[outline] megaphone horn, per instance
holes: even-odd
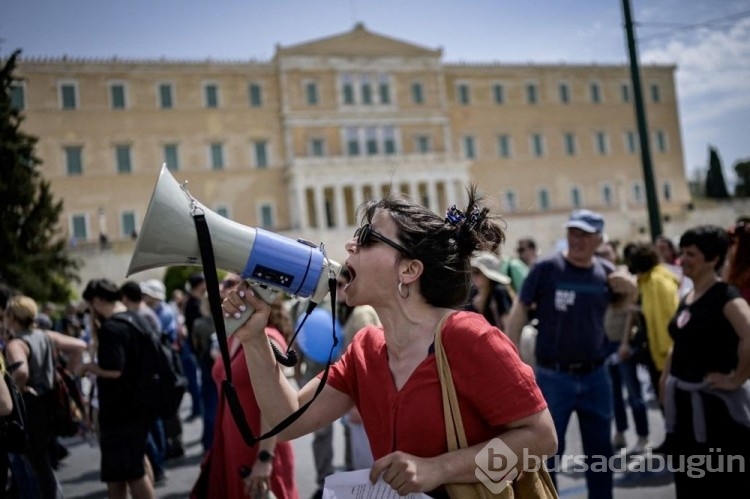
[[[190,195],[186,187],[179,184],[166,167],[162,165],[126,276],[156,267],[190,265],[202,265],[198,240],[193,215],[197,211],[202,211],[210,231],[216,267],[238,274],[249,283],[254,292],[270,304],[281,291],[302,298],[308,298],[317,305],[328,293],[328,278],[337,276],[341,269],[340,264],[327,258],[323,251],[312,243],[288,238],[260,228],[251,228],[229,220],[207,208]],[[227,334],[231,334],[248,319],[253,310],[247,310],[241,318],[225,320]]]

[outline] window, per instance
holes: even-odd
[[[212,170],[223,170],[225,165],[224,160],[224,148],[222,143],[211,143],[209,147],[210,157],[210,165]]]
[[[570,192],[571,206],[574,208],[580,208],[582,205],[582,195],[580,189],[577,187],[573,187]]]
[[[604,155],[608,154],[608,140],[606,132],[600,132],[595,132],[595,144],[596,152],[601,155]]]
[[[658,84],[651,84],[650,87],[651,99],[653,103],[658,103],[661,101],[660,92],[660,88]]]
[[[666,134],[663,130],[656,130],[655,135],[655,139],[657,151],[661,153],[666,153],[668,149]]]
[[[345,133],[346,135],[347,153],[350,156],[358,156],[360,153],[359,142],[358,129],[355,127],[347,127]]]
[[[269,229],[274,227],[273,207],[269,204],[264,203],[260,207],[260,219],[261,227]]]
[[[504,88],[502,84],[495,84],[492,89],[493,99],[496,104],[503,104],[505,99]]]
[[[310,156],[321,157],[326,156],[325,139],[315,138],[310,141]]]
[[[511,212],[517,211],[517,196],[515,192],[511,190],[505,192],[504,200],[505,202],[505,210]]]
[[[384,149],[385,155],[391,155],[396,153],[396,137],[395,128],[392,126],[387,126],[383,128]]]
[[[71,216],[71,228],[72,238],[76,241],[84,241],[88,239],[88,229],[87,216],[83,214],[75,214]]]
[[[577,151],[577,147],[575,134],[571,133],[564,133],[564,144],[565,152],[567,156],[575,156]]]
[[[665,201],[671,201],[672,199],[672,190],[671,185],[669,182],[665,182],[662,187],[663,197]]]
[[[77,87],[75,83],[64,83],[59,86],[61,108],[65,110],[71,110],[77,108]]]
[[[544,154],[544,146],[543,137],[541,133],[533,133],[530,138],[532,153],[535,157],[542,157]]]
[[[177,171],[179,168],[178,144],[167,144],[163,146],[164,157],[164,161],[167,167],[170,171]]]
[[[463,139],[463,149],[464,157],[468,159],[475,159],[476,155],[475,138],[472,136],[465,136]]]
[[[411,84],[411,90],[412,102],[415,104],[423,104],[424,102],[423,88],[421,83],[416,82]]]
[[[601,103],[601,91],[600,86],[597,82],[592,82],[590,85],[590,94],[591,102],[596,104]]]
[[[353,105],[355,102],[355,97],[353,84],[351,75],[345,73],[342,77],[342,87],[343,103],[347,105]]]
[[[373,103],[372,87],[369,80],[369,76],[363,74],[361,81],[361,94],[362,104],[369,105]]]
[[[536,84],[530,83],[526,85],[526,98],[528,104],[536,104],[538,101],[537,89]]]
[[[82,146],[70,146],[64,148],[65,159],[66,163],[66,171],[68,176],[79,176],[83,174]]]
[[[133,234],[137,234],[136,223],[136,218],[134,212],[130,211],[125,212],[121,213],[121,236],[128,238],[133,236]]]
[[[249,102],[251,107],[261,107],[263,103],[262,88],[260,84],[255,83],[251,83],[248,90],[249,94]]]
[[[629,84],[623,83],[621,86],[621,98],[623,103],[629,103],[631,98],[630,97],[630,88]]]
[[[365,129],[366,143],[366,151],[367,155],[374,155],[378,154],[378,143],[377,128],[373,127],[369,127]]]
[[[511,139],[510,135],[504,134],[498,135],[498,153],[499,157],[506,158],[511,157],[512,153]]]
[[[541,210],[550,210],[550,203],[549,194],[547,189],[543,188],[538,191],[538,205]]]
[[[115,145],[115,156],[117,171],[117,173],[122,174],[127,174],[131,173],[132,169],[131,152],[131,145]]]
[[[110,84],[110,93],[111,109],[125,109],[126,105],[126,99],[125,86],[122,84]]]
[[[379,87],[378,85],[380,104],[390,104],[390,90],[389,81],[387,75],[380,75],[379,78]]]
[[[426,154],[431,152],[432,148],[430,138],[429,136],[422,135],[415,138],[415,147],[418,153],[422,154]]]
[[[253,143],[254,159],[254,163],[257,168],[261,169],[265,169],[269,163],[268,159],[267,142],[265,141],[256,141]]]
[[[318,104],[318,90],[316,82],[309,82],[305,84],[306,100],[307,104],[313,106]]]
[[[625,144],[627,152],[633,154],[637,152],[638,148],[637,136],[636,132],[632,131],[627,131],[625,135]]]
[[[613,191],[611,186],[607,184],[602,186],[602,200],[606,206],[613,206]]]
[[[217,108],[219,104],[219,95],[218,86],[215,84],[206,84],[204,87],[204,101],[205,107],[210,108]]]
[[[159,107],[163,109],[171,109],[173,106],[173,88],[172,84],[168,83],[164,83],[159,85]]]
[[[567,105],[570,101],[570,89],[568,84],[564,83],[560,83],[558,86],[559,96],[560,102]]]
[[[11,107],[17,110],[21,110],[25,109],[25,87],[21,84],[11,84],[10,93],[10,99]]]
[[[457,94],[458,102],[463,105],[466,105],[470,104],[470,88],[468,84],[464,83],[460,83],[457,88]]]
[[[644,201],[644,190],[642,186],[639,182],[637,182],[633,184],[633,196],[634,200],[638,203],[643,203]]]

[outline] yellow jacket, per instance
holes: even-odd
[[[668,325],[677,309],[679,301],[678,295],[679,281],[676,275],[662,264],[658,264],[649,271],[642,274],[638,277],[638,286],[640,294],[642,312],[645,318],[650,353],[656,367],[660,372],[664,369],[666,357],[673,343],[668,331]]]

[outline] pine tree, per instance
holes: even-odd
[[[750,197],[750,158],[748,158],[737,162],[734,167],[738,180],[734,195],[738,197],[746,198]]]
[[[10,286],[40,302],[50,301],[63,302],[70,298],[70,281],[79,279],[76,272],[81,264],[66,252],[66,238],[60,233],[58,221],[63,209],[63,201],[54,199],[49,182],[43,179],[38,169],[41,162],[35,155],[34,150],[37,139],[20,131],[23,120],[21,112],[12,105],[11,96],[12,89],[21,80],[13,75],[20,51],[16,50],[5,62],[0,70],[0,246],[0,275]]]
[[[722,199],[726,199],[730,198],[724,177],[720,159],[716,150],[714,147],[709,147],[709,167],[706,179],[706,198]]]

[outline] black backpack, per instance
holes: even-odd
[[[9,390],[13,406],[11,413],[5,416],[0,417],[0,452],[7,452],[19,454],[25,453],[28,449],[29,438],[28,434],[26,413],[24,400],[14,381],[11,376],[10,372],[6,371],[0,381],[0,383],[5,383]]]
[[[137,336],[137,358],[134,365],[136,370],[132,373],[136,395],[136,403],[141,413],[149,417],[168,419],[175,415],[178,410],[187,386],[187,381],[183,373],[180,359],[177,351],[166,342],[161,340],[141,317],[131,311],[113,315],[113,319],[129,324]]]

